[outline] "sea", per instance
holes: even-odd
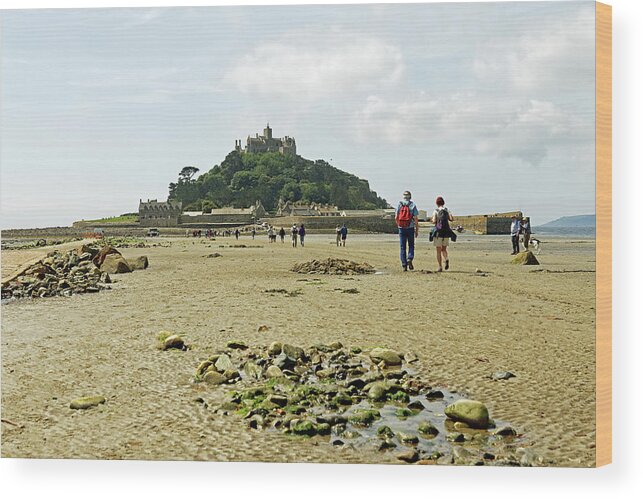
[[[595,227],[556,227],[536,226],[532,228],[532,235],[538,238],[538,234],[549,237],[580,238],[594,239],[596,236],[596,231]]]

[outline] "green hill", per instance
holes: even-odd
[[[541,227],[596,227],[596,217],[593,213],[592,215],[587,215],[567,216],[559,218],[541,225]]]
[[[224,161],[196,178],[192,178],[199,169],[187,167],[182,170],[176,183],[171,183],[169,187],[169,198],[182,201],[185,210],[205,210],[224,206],[245,207],[249,206],[257,200],[261,201],[266,210],[275,210],[279,200],[324,203],[335,205],[342,209],[371,209],[388,207],[388,203],[371,190],[367,181],[336,168],[322,160],[312,161],[299,156],[276,153],[249,154],[232,151],[226,157]]]

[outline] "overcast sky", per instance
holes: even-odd
[[[269,120],[275,136],[294,135],[300,155],[310,159],[325,159],[337,167],[369,180],[371,187],[393,204],[409,188],[420,208],[432,208],[435,197],[442,194],[455,215],[522,209],[537,224],[560,216],[594,213],[595,185],[594,134],[594,2],[562,2],[126,9],[1,11],[0,181],[2,228],[66,225],[73,221],[137,211],[139,198],[167,198],[167,187],[183,166],[194,165],[204,171],[221,162],[237,140],[260,131]]]

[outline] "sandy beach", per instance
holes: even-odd
[[[347,248],[336,248],[334,235],[308,235],[305,248],[291,248],[289,242],[269,244],[264,237],[221,238],[211,241],[170,237],[171,247],[122,249],[124,257],[149,256],[149,269],[113,276],[112,290],[92,294],[12,301],[2,304],[2,457],[313,462],[397,462],[392,455],[348,448],[338,449],[323,441],[304,441],[275,432],[250,430],[236,417],[223,417],[212,410],[225,394],[227,389],[191,382],[197,364],[232,339],[260,346],[278,340],[303,347],[340,340],[346,346],[384,346],[418,354],[417,370],[428,382],[485,402],[493,417],[506,421],[523,433],[532,450],[553,466],[590,466],[594,465],[595,405],[595,240],[553,237],[544,244],[539,266],[511,266],[509,236],[461,236],[450,249],[452,270],[440,274],[420,272],[437,266],[425,232],[418,241],[414,272],[401,272],[395,235],[349,235]],[[372,275],[348,276],[302,275],[289,271],[295,263],[331,256],[372,264],[378,272]],[[181,334],[191,348],[186,351],[161,351],[156,348],[156,336],[162,329]],[[107,403],[87,411],[71,411],[69,401],[87,395],[104,395]],[[9,269],[36,254],[16,250],[2,252]],[[517,377],[496,382],[488,377],[496,371],[511,371]],[[276,288],[299,292],[291,295],[265,293]],[[209,409],[193,401],[198,395],[209,403]],[[222,257],[205,258],[214,251]],[[358,292],[342,293],[352,287]]]

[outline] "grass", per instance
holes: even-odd
[[[101,224],[120,223],[135,223],[139,221],[138,215],[118,215],[120,216],[107,217],[98,219],[88,220],[83,220],[84,222],[93,224],[97,225]]]

